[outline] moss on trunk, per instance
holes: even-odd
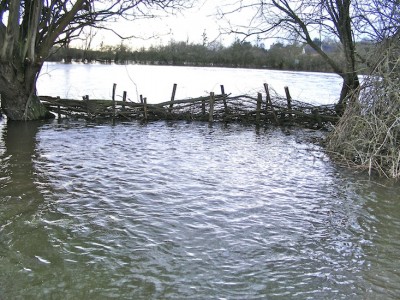
[[[54,115],[49,112],[43,105],[36,94],[36,80],[41,68],[41,64],[20,64],[16,62],[12,63],[8,62],[0,62],[0,90],[1,108],[3,112],[8,118],[10,120],[22,120],[26,121],[31,120],[54,118]]]

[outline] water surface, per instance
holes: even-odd
[[[292,98],[314,104],[331,104],[337,102],[343,80],[338,75],[329,73],[282,71],[259,69],[227,68],[215,67],[189,67],[140,65],[90,64],[75,63],[71,64],[51,63],[45,63],[38,80],[38,91],[39,95],[59,96],[63,98],[82,99],[83,95],[88,95],[90,99],[111,99],[113,84],[117,83],[116,95],[118,100],[122,98],[123,91],[127,91],[128,99],[138,103],[141,95],[146,97],[149,103],[157,103],[170,100],[173,84],[177,83],[176,99],[192,98],[207,95],[211,92],[221,93],[220,85],[224,85],[225,92],[234,96],[246,94],[256,97],[259,91],[265,94],[263,84],[268,83],[272,94],[285,95],[284,87],[289,86]]]
[[[373,180],[338,168],[315,142],[318,133],[306,130],[246,127],[238,125],[174,122],[99,124],[63,121],[48,123],[8,123],[0,122],[0,299],[30,298],[37,299],[151,299],[398,299],[400,295],[400,223],[399,186],[392,182]]]

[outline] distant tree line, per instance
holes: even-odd
[[[68,63],[74,61],[89,63],[96,62],[124,64],[131,63],[157,65],[174,65],[181,66],[185,65],[196,66],[214,66],[233,67],[256,68],[265,68],[283,70],[315,71],[326,72],[331,72],[332,68],[310,47],[304,44],[296,43],[287,44],[280,42],[275,43],[267,51],[263,44],[259,45],[254,45],[249,42],[244,42],[237,40],[228,47],[224,47],[220,43],[200,44],[191,44],[184,42],[179,42],[171,41],[168,45],[162,46],[153,46],[147,49],[132,50],[122,43],[116,46],[102,46],[97,50],[64,47],[54,48],[47,61],[63,61]],[[321,42],[317,40],[327,52],[339,62],[344,61],[342,53],[338,44],[334,41],[327,41]],[[373,45],[367,42],[357,43],[361,51],[368,51]],[[360,68],[365,67],[360,64]]]

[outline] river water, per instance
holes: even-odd
[[[258,92],[264,92],[263,84],[268,83],[271,90],[280,95],[285,95],[284,87],[288,86],[293,99],[309,102],[315,104],[331,104],[337,101],[342,81],[337,74],[286,71],[222,68],[179,67],[173,66],[131,65],[84,64],[78,63],[71,64],[45,63],[38,81],[38,91],[40,95],[59,96],[63,98],[82,99],[82,95],[88,95],[92,99],[111,99],[113,84],[117,83],[117,100],[122,98],[123,91],[127,91],[128,98],[132,101],[139,102],[141,96],[146,97],[149,103],[157,103],[170,100],[173,84],[177,83],[176,99],[183,99],[209,95],[210,92],[220,93],[220,85],[224,85],[225,92],[234,95],[249,94],[256,97]]]
[[[2,121],[0,125],[0,299],[366,299],[398,299],[400,295],[400,188],[397,183],[350,172],[334,164],[315,141],[322,133],[292,128],[282,129],[272,127],[258,128],[236,124],[210,124],[198,122],[100,123],[60,120],[24,123]]]

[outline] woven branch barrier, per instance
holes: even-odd
[[[175,100],[176,83],[174,87],[171,100],[165,102],[154,104],[147,103],[147,99],[141,96],[141,103],[127,101],[125,91],[122,101],[115,101],[115,83],[113,89],[113,95],[111,100],[102,100],[90,99],[85,95],[82,100],[63,99],[59,97],[40,96],[43,104],[60,118],[64,117],[73,118],[83,118],[88,120],[105,119],[138,120],[146,121],[161,120],[186,120],[216,122],[237,122],[251,124],[273,124],[281,126],[296,125],[311,128],[323,128],[330,124],[335,124],[339,119],[336,113],[334,105],[315,106],[291,99],[288,88],[285,88],[286,98],[277,96],[272,99],[267,84],[264,84],[265,95],[259,93],[254,97],[247,95],[232,96],[224,93],[224,89],[221,85],[221,94],[210,93],[210,95],[179,100]]]

